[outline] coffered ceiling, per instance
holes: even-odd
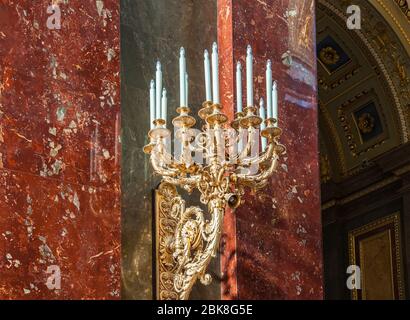
[[[320,121],[321,174],[323,183],[329,180],[338,181],[355,174],[372,164],[372,159],[408,141],[410,132],[410,58],[402,42],[405,36],[398,36],[389,23],[369,1],[354,1],[361,9],[361,30],[349,30],[346,26],[346,9],[350,1],[330,1],[320,0],[318,4],[317,17],[317,45]],[[410,22],[406,17],[406,13],[397,6],[408,28],[405,32],[410,36]]]

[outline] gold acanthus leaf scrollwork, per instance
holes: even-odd
[[[178,263],[178,267],[176,271],[174,284],[176,290],[179,294],[182,301],[188,298],[196,279],[199,278],[200,282],[205,285],[209,285],[212,279],[210,275],[205,272],[211,258],[215,256],[219,237],[220,228],[222,223],[224,209],[214,206],[211,221],[205,221],[202,210],[197,207],[191,207],[184,212],[181,222],[177,228],[176,237],[176,249],[174,256]]]
[[[156,207],[157,239],[159,241],[157,253],[157,282],[158,298],[161,300],[178,300],[178,295],[174,289],[174,276],[176,267],[174,261],[172,247],[173,249],[174,243],[173,234],[177,224],[177,220],[175,216],[171,214],[168,214],[177,203],[182,201],[181,197],[176,193],[176,188],[171,185],[165,184],[161,184],[156,193]]]
[[[160,198],[159,205],[161,213],[159,219],[160,228],[159,261],[159,269],[156,276],[160,277],[159,290],[159,299],[184,300],[188,298],[196,279],[200,280],[205,285],[209,285],[212,279],[210,275],[205,273],[206,268],[210,262],[211,258],[215,256],[220,237],[220,232],[223,219],[225,204],[217,198],[210,199],[209,206],[211,214],[211,221],[206,220],[202,209],[195,206],[187,208],[183,199],[177,195],[175,187],[166,183],[162,183],[159,190]],[[203,181],[201,185],[209,197],[217,193],[223,192]]]
[[[185,204],[183,201],[180,210],[179,222],[175,232],[175,247],[174,258],[177,262],[177,268],[174,281],[175,289],[179,295],[182,301],[188,298],[196,279],[199,279],[202,284],[209,285],[212,279],[210,275],[205,273],[206,269],[210,262],[211,258],[215,257],[218,246],[225,207],[224,195],[229,191],[229,179],[225,174],[225,168],[217,166],[211,166],[208,171],[204,169],[197,187],[201,193],[200,201],[204,204],[208,205],[209,212],[211,215],[211,221],[205,220],[203,211],[198,207],[193,207],[185,208]]]

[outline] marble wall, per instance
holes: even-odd
[[[0,2],[0,275],[0,299],[116,299],[120,297],[120,158],[119,135],[120,121],[119,62],[119,3],[114,0],[80,1],[53,1],[61,10],[61,29],[50,30],[49,26],[56,26],[56,20],[47,22],[57,11],[46,13],[51,1],[10,1]],[[58,286],[58,270],[61,276],[61,287]]]
[[[247,193],[246,204],[227,216],[225,220],[224,253],[222,257],[223,287],[222,295],[224,299],[322,299],[323,294],[320,198],[320,188],[318,164],[317,88],[315,45],[315,9],[313,0],[254,1],[236,0],[218,0],[218,40],[221,54],[221,86],[225,92],[222,101],[225,109],[234,108],[234,68],[236,61],[240,60],[245,65],[246,48],[249,43],[253,48],[255,101],[265,94],[265,66],[267,58],[272,60],[273,78],[279,82],[279,125],[283,130],[281,141],[287,148],[287,154],[283,157],[279,171],[271,180],[269,187],[256,194]]]
[[[175,109],[179,106],[179,83],[178,60],[180,47],[185,46],[187,61],[187,70],[190,76],[189,89],[189,105],[195,115],[205,98],[203,80],[203,49],[211,47],[212,42],[216,40],[216,0],[121,0],[121,69],[123,158],[122,164],[122,294],[124,299],[149,299],[153,297],[153,277],[152,240],[153,191],[161,180],[154,175],[148,157],[141,150],[147,142],[146,137],[149,130],[149,82],[155,75],[155,63],[158,58],[162,63],[164,84],[168,92],[169,121],[176,115]],[[220,290],[218,266],[214,264],[213,269],[217,279],[205,291],[200,284],[193,291],[192,298],[220,298]]]
[[[322,297],[321,235],[317,149],[316,77],[313,0],[272,0],[253,2],[241,0],[121,0],[121,25],[119,2],[114,0],[77,1],[55,0],[61,11],[61,29],[51,30],[47,27],[49,1],[11,1],[0,2],[0,298],[45,299],[97,299],[101,298],[148,299],[153,298],[152,194],[159,181],[152,173],[148,158],[142,151],[148,130],[148,86],[158,58],[162,61],[165,85],[169,93],[168,103],[171,110],[178,106],[178,54],[180,45],[185,47],[190,78],[190,104],[195,114],[204,100],[203,83],[203,50],[218,38],[221,60],[221,90],[225,112],[233,117],[234,64],[237,59],[244,61],[246,44],[254,47],[256,98],[264,94],[264,62],[269,56],[273,61],[274,77],[279,81],[280,123],[284,131],[282,140],[288,151],[280,170],[268,188],[256,195],[248,194],[246,205],[235,212],[227,212],[222,247],[223,299],[317,299]],[[211,287],[195,286],[192,298],[221,298],[218,260],[210,267],[215,279]],[[61,289],[48,289],[47,283],[57,266],[61,272]],[[121,71],[119,32],[121,28]],[[120,107],[120,71],[121,75],[121,112]],[[176,114],[170,111],[169,120]]]

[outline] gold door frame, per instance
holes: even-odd
[[[359,239],[367,235],[368,235],[368,238],[373,237],[378,234],[385,231],[389,231],[389,236],[391,252],[392,286],[394,295],[394,299],[405,299],[402,269],[401,233],[400,220],[400,213],[398,212],[393,214],[376,220],[359,228],[349,231],[348,235],[349,265],[359,265],[361,269],[361,280],[365,279],[364,271],[359,264],[362,261],[357,257],[361,254],[359,248],[356,247]],[[351,291],[351,296],[353,300],[357,300],[363,296],[366,296],[365,292],[360,292],[360,294],[356,288]],[[365,290],[362,284],[361,290]]]

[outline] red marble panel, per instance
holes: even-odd
[[[272,60],[273,78],[279,82],[279,123],[284,132],[281,141],[287,148],[287,153],[282,159],[278,173],[274,175],[269,186],[260,192],[246,195],[246,204],[235,212],[236,228],[227,228],[226,233],[236,232],[234,237],[230,234],[226,235],[228,252],[222,254],[222,269],[227,275],[222,285],[222,298],[230,299],[323,299],[320,193],[318,158],[317,90],[316,76],[314,0],[295,1],[291,0],[243,1],[219,0],[218,14],[220,51],[223,58],[222,64],[230,64],[226,69],[222,68],[221,87],[231,87],[230,92],[234,92],[234,62],[238,60],[245,62],[246,47],[249,43],[253,47],[254,61],[254,73],[255,101],[265,94],[265,66],[267,58]],[[236,272],[232,272],[229,258],[236,254]],[[224,97],[224,102],[232,107],[232,98]],[[230,225],[234,219],[230,217]]]
[[[0,298],[49,299],[98,299],[119,297],[119,276],[120,270],[119,259],[120,241],[119,218],[118,214],[120,202],[109,190],[104,190],[89,186],[79,185],[19,172],[0,170],[0,184],[4,187],[0,189],[0,268],[1,272],[0,291]],[[58,266],[61,271],[61,290],[49,290],[46,284],[51,274],[46,272],[49,266]]]
[[[30,1],[9,1],[1,4],[0,35],[0,80],[2,85],[0,100],[1,127],[4,143],[0,144],[0,151],[4,168],[25,171],[38,175],[60,178],[76,183],[89,184],[100,187],[114,187],[118,179],[119,150],[117,141],[119,128],[119,22],[117,0],[65,4],[60,0],[61,18],[61,30],[48,30],[47,25],[49,1],[39,1],[34,4]],[[91,163],[98,168],[98,172],[92,168]]]
[[[224,113],[231,119],[233,119],[235,110],[234,90],[235,68],[232,51],[233,46],[232,37],[232,0],[220,0],[218,3],[218,19],[217,17],[218,31],[219,64],[220,72],[223,76],[220,80],[221,104],[224,109]],[[221,277],[222,281],[221,292],[221,296],[225,299],[235,299],[238,293],[237,291],[236,270],[237,265],[236,246],[236,217],[232,209],[226,208],[223,226],[223,232],[221,238]]]
[[[10,1],[0,1],[0,275],[0,299],[77,299],[118,298],[120,294],[120,181],[119,34],[119,2],[114,0],[82,1]],[[61,271],[61,290],[50,290],[46,285],[49,265],[57,265]],[[50,3],[58,4],[61,14],[61,29],[50,30],[46,22],[52,14],[46,12]]]

